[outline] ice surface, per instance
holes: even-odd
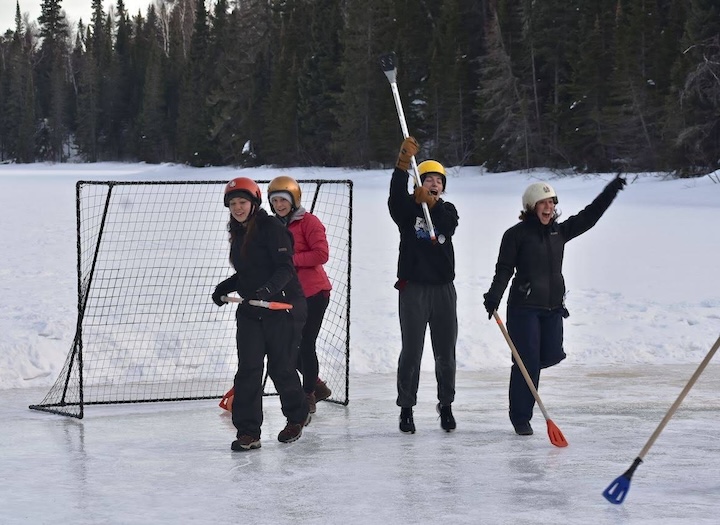
[[[146,524],[153,523],[339,523],[637,524],[718,523],[720,483],[720,419],[720,366],[711,363],[636,471],[624,504],[612,505],[602,497],[602,491],[631,464],[696,368],[688,365],[649,365],[615,368],[556,367],[544,373],[541,395],[550,416],[570,443],[565,449],[551,445],[542,416],[536,409],[533,437],[516,437],[506,416],[507,370],[459,373],[455,413],[459,428],[451,434],[441,430],[436,412],[433,374],[423,374],[416,412],[417,434],[408,435],[398,432],[393,374],[365,374],[352,377],[349,407],[319,402],[316,416],[296,443],[280,444],[275,437],[285,424],[276,397],[266,398],[261,450],[239,453],[229,451],[235,431],[227,414],[213,401],[88,407],[83,421],[28,410],[26,406],[45,392],[37,389],[0,390],[2,461],[0,468],[0,523]]]
[[[720,288],[718,277],[720,186],[709,179],[669,180],[650,175],[634,177],[596,227],[567,246],[564,266],[571,316],[565,323],[566,362],[543,372],[539,395],[570,445],[561,449],[550,444],[541,413],[536,410],[533,437],[516,437],[506,415],[509,351],[501,334],[483,311],[482,295],[490,283],[502,233],[516,220],[522,191],[529,182],[549,178],[559,195],[564,217],[578,212],[596,196],[612,175],[556,179],[551,172],[483,174],[476,168],[450,169],[447,199],[457,205],[461,217],[456,239],[459,322],[457,398],[454,407],[459,429],[450,435],[439,428],[431,351],[426,347],[416,416],[417,434],[404,436],[398,429],[394,371],[399,349],[395,272],[398,234],[386,211],[390,171],[288,170],[295,178],[353,178],[354,186],[350,404],[345,407],[324,402],[300,441],[285,446],[275,439],[284,424],[276,398],[266,398],[262,450],[233,454],[229,447],[235,433],[229,417],[212,401],[86,407],[83,421],[29,410],[55,381],[73,339],[77,304],[74,186],[79,179],[114,180],[228,180],[241,174],[268,181],[277,170],[193,169],[167,165],[98,164],[94,165],[0,165],[0,498],[0,524],[306,523],[319,524],[411,523],[476,524],[691,524],[720,522],[720,357],[711,363],[636,471],[625,503],[611,506],[601,492],[630,466],[720,333]]]

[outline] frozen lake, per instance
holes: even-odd
[[[435,389],[433,373],[423,373],[415,416],[418,433],[409,436],[398,432],[394,374],[356,374],[351,377],[349,406],[319,403],[317,413],[300,440],[290,445],[278,443],[275,437],[285,424],[276,397],[266,398],[261,450],[239,453],[229,451],[234,432],[230,418],[212,401],[88,406],[83,421],[29,410],[46,392],[40,388],[0,390],[2,461],[0,465],[0,522],[7,525],[24,523],[123,524],[172,523],[254,524],[301,523],[419,523],[612,524],[717,523],[720,506],[720,420],[720,365],[711,362],[636,471],[625,503],[613,506],[602,497],[602,490],[629,467],[693,373],[696,365],[655,365],[602,367],[560,366],[544,372],[540,393],[550,416],[570,443],[565,449],[551,445],[541,413],[536,409],[533,437],[516,437],[507,418],[507,371],[459,372],[454,410],[459,426],[454,434],[441,431],[435,409]]]

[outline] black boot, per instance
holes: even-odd
[[[533,430],[529,422],[525,422],[523,423],[516,423],[518,424],[513,423],[514,428],[516,433],[521,436],[528,436],[533,435]]]
[[[440,416],[441,427],[447,432],[453,432],[456,428],[456,422],[451,409],[451,405],[444,406],[438,403],[436,407],[437,412]]]
[[[416,430],[413,417],[413,411],[411,407],[402,407],[401,410],[399,428],[401,432],[414,434]]]

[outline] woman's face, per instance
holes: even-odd
[[[240,223],[245,223],[248,219],[252,211],[253,205],[251,201],[243,197],[236,197],[229,200],[229,209],[232,216]]]
[[[287,216],[292,210],[292,204],[286,199],[282,197],[276,196],[271,197],[271,203],[276,214],[283,218]]]
[[[552,221],[555,211],[555,205],[554,198],[549,198],[538,201],[535,205],[535,211],[542,225],[548,225]]]
[[[427,174],[423,181],[422,185],[429,190],[431,194],[437,197],[443,192],[443,184],[441,175],[431,174]]]

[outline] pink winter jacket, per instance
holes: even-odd
[[[288,227],[294,238],[294,252],[293,261],[305,296],[310,297],[322,291],[329,291],[333,288],[322,265],[329,260],[329,248],[327,240],[325,227],[317,217],[300,207],[293,216]]]

